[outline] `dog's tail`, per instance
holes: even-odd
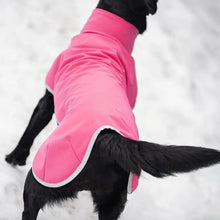
[[[135,141],[124,137],[114,132],[105,132],[96,140],[100,142],[99,148],[103,156],[115,161],[121,168],[128,172],[132,172],[140,176],[141,169],[150,174],[156,177],[163,177],[177,173],[181,173],[196,170],[203,167],[207,167],[216,164],[220,162],[220,152],[216,150],[207,148],[187,146],[176,146],[172,145],[168,146],[152,143],[141,141]]]

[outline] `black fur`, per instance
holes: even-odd
[[[172,146],[161,145],[153,143],[141,141],[137,141],[126,138],[119,135],[120,134],[109,135],[110,131],[109,130],[106,134],[102,134],[97,141],[102,141],[99,148],[100,154],[105,157],[116,161],[118,165],[128,172],[132,172],[139,175],[141,171],[139,167],[146,172],[156,177],[162,177],[175,174],[176,173],[180,173],[192,171],[200,168],[209,166],[220,162],[220,152],[216,150],[207,148],[186,146],[178,146],[170,145]]]
[[[147,25],[146,20],[146,16],[150,14],[155,14],[157,10],[157,0],[101,0],[98,5],[97,7],[106,10],[115,14],[121,17],[132,24],[138,29],[140,34],[144,32],[146,29]]]
[[[52,118],[54,111],[53,95],[48,91],[46,89],[46,91],[45,95],[41,98],[32,115],[29,123],[25,131],[16,147],[10,154],[6,156],[6,161],[11,164],[14,165],[24,165],[26,164],[26,160],[29,155],[31,147],[35,138],[40,132],[49,122]]]
[[[184,146],[167,146],[141,141],[136,141],[126,138],[111,130],[105,129],[97,138],[88,162],[80,174],[68,184],[62,187],[56,188],[48,188],[38,183],[33,176],[31,169],[27,176],[24,189],[24,208],[22,220],[36,220],[39,211],[46,204],[52,204],[70,198],[76,198],[78,191],[87,190],[91,191],[96,211],[98,212],[99,220],[117,220],[124,208],[127,198],[127,184],[130,171],[140,176],[141,169],[156,177],[164,177],[168,175],[174,175],[175,173],[188,172],[203,167],[209,166],[220,162],[220,152],[216,150],[204,148]],[[6,156],[6,161],[13,165],[24,165],[34,139],[39,133],[48,123],[51,119],[54,112],[53,96],[47,90],[45,95],[39,102],[31,118],[27,128],[14,151],[10,154]],[[100,0],[98,7],[116,14],[128,21],[137,27],[141,34],[146,30],[146,16],[155,13],[157,9],[157,0]]]

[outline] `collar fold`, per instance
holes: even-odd
[[[122,18],[114,14],[109,12],[102,9],[95,9],[85,25],[81,33],[96,33],[109,36],[116,39],[121,42],[122,45],[126,48],[129,53],[132,53],[133,48],[135,40],[138,34],[138,32],[137,28]]]

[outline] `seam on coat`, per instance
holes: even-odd
[[[70,137],[71,136],[67,136],[67,139],[71,147],[71,149],[73,153],[79,162],[80,164],[81,162],[81,161],[78,156],[74,149],[73,145],[72,147],[72,143]]]

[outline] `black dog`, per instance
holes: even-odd
[[[203,167],[209,166],[220,162],[220,153],[216,150],[197,147],[181,146],[164,146],[152,143],[128,139],[109,129],[106,129],[99,134],[94,145],[92,152],[86,165],[79,175],[69,183],[61,187],[55,188],[46,187],[37,182],[30,170],[26,180],[24,191],[24,208],[22,220],[32,220],[36,219],[39,211],[45,204],[52,203],[70,198],[74,198],[79,191],[86,190],[91,191],[95,206],[100,220],[117,220],[124,208],[127,198],[127,185],[130,171],[140,176],[141,169],[156,177],[164,177],[175,173],[188,172]],[[28,126],[14,151],[10,154],[6,156],[6,161],[13,165],[25,165],[26,159],[28,157],[31,146],[35,138],[39,133],[50,121],[54,112],[54,102],[53,96],[47,89],[44,96],[39,102],[33,113]],[[146,30],[146,16],[155,13],[157,9],[157,0],[99,0],[98,8],[104,9],[121,17],[133,25],[142,33]]]

